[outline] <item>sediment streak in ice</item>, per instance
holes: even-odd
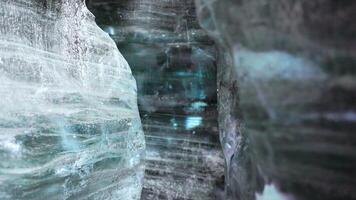
[[[95,25],[94,18],[81,0],[0,0],[0,199],[37,199],[117,199],[130,200],[139,199],[143,172],[141,158],[144,148],[144,140],[136,100],[136,84],[127,63],[117,49],[115,43]]]

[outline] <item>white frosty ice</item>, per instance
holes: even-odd
[[[144,139],[136,101],[136,84],[128,64],[117,49],[115,43],[94,23],[94,18],[81,0],[0,0],[0,200],[13,199],[47,199],[103,199],[134,200],[140,198],[143,174],[142,156],[144,151]]]
[[[290,195],[282,193],[278,190],[274,184],[269,184],[271,185],[266,185],[262,194],[256,194],[256,200],[294,200],[294,198]]]

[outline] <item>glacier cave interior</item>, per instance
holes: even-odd
[[[356,200],[356,102],[356,0],[123,0],[0,0],[0,200]]]

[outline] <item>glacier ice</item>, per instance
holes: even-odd
[[[223,184],[223,158],[218,139],[218,134],[216,104],[216,66],[215,47],[213,42],[199,26],[196,18],[194,0],[167,1],[145,0],[131,0],[127,1],[113,0],[90,0],[86,5],[97,18],[97,24],[110,34],[113,39],[120,45],[121,51],[130,64],[138,84],[138,99],[147,145],[145,178],[142,195],[142,200],[174,199],[182,199],[207,200],[214,199]]]
[[[275,185],[271,184],[269,185],[265,185],[264,189],[262,194],[256,194],[256,200],[293,200],[295,199],[291,196],[287,194],[281,193]]]
[[[356,92],[356,79],[355,38],[356,29],[351,26],[356,7],[356,1],[306,0],[294,1],[272,0],[265,1],[257,0],[226,1],[206,0],[196,0],[198,16],[200,20],[200,25],[214,37],[219,50],[217,71],[219,124],[220,138],[225,156],[226,176],[225,199],[280,199],[275,192],[279,190],[284,194],[288,194],[286,199],[356,199],[354,174],[355,168],[355,141],[354,133],[356,123],[352,119],[355,112]]]
[[[132,200],[140,198],[143,175],[143,165],[142,158],[145,146],[136,100],[136,84],[128,65],[109,36],[96,26],[93,15],[89,12],[82,0],[0,0],[0,161],[0,200],[13,199],[52,199],[115,199]]]

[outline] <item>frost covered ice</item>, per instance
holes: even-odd
[[[132,200],[140,198],[143,175],[143,165],[141,160],[144,152],[144,139],[137,107],[136,94],[136,84],[128,65],[109,36],[96,26],[93,15],[88,11],[82,0],[0,0],[0,161],[0,200],[14,199],[25,200],[38,199],[113,199]]]

